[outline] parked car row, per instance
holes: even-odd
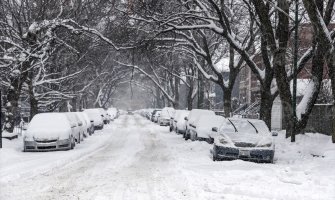
[[[69,150],[74,148],[76,144],[80,143],[87,137],[93,134],[97,130],[103,129],[104,125],[110,123],[110,121],[118,117],[117,111],[112,116],[109,108],[107,111],[101,108],[96,108],[92,109],[86,109],[82,112],[48,113],[41,113],[34,116],[30,122],[23,136],[23,151],[40,151],[63,150]]]
[[[149,109],[141,110],[140,114],[150,120],[161,125],[169,125],[171,133],[173,131],[178,134],[182,134],[184,139],[193,141],[197,140],[201,141],[205,141],[213,145],[210,151],[212,156],[213,161],[222,160],[230,160],[239,159],[260,162],[273,163],[275,148],[274,140],[272,136],[277,136],[278,132],[271,132],[264,121],[255,119],[237,118],[225,118],[221,112],[215,112],[210,110],[198,109],[194,109],[190,111],[184,110],[173,110],[170,108],[165,108],[161,109]],[[167,109],[169,114],[171,113],[169,122],[165,122]]]

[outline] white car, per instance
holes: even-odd
[[[265,162],[272,163],[274,158],[275,146],[272,136],[276,136],[278,134],[275,132],[271,133],[266,125],[264,121],[260,120],[250,119],[244,119],[230,118],[228,122],[224,124],[219,128],[213,126],[213,131],[217,131],[217,134],[213,135],[214,141],[212,152],[213,160],[228,160],[237,159],[250,160],[260,162]]]
[[[100,112],[103,119],[104,124],[109,124],[110,123],[110,119],[108,115],[107,111],[102,108],[97,108]]]
[[[90,132],[91,127],[91,123],[86,114],[82,112],[75,112],[75,113],[77,116],[81,121],[83,125],[82,126],[82,130],[85,138],[86,137],[87,137],[92,134]]]
[[[184,134],[186,131],[186,122],[185,117],[187,117],[189,115],[190,111],[186,110],[177,110],[175,115],[174,116],[172,120],[172,127],[171,127],[178,135],[179,133]]]
[[[158,121],[158,124],[162,126],[168,126],[170,125],[170,121],[173,116],[175,112],[175,109],[171,107],[166,107],[162,109],[160,117]]]
[[[112,117],[111,118],[112,121],[117,118],[118,114],[118,110],[115,108],[112,107],[107,110],[108,114]]]
[[[156,111],[153,117],[153,122],[158,123],[159,117],[160,119],[161,111],[162,110],[157,110],[159,111]]]
[[[186,140],[190,139],[190,134],[191,130],[193,130],[195,126],[194,124],[197,119],[201,116],[209,115],[214,116],[215,116],[215,112],[210,110],[200,109],[192,109],[189,114],[188,117],[185,117],[186,123],[186,131],[184,135],[185,140]]]
[[[67,117],[70,122],[71,126],[75,127],[73,128],[75,132],[74,135],[76,142],[79,143],[82,141],[83,141],[84,137],[85,127],[84,128],[83,123],[79,118],[74,112],[68,112],[64,113]]]
[[[194,127],[190,132],[190,139],[193,141],[197,140],[204,141],[211,143],[212,128],[215,127],[220,127],[228,120],[223,117],[224,116],[214,115],[203,115],[196,119],[194,123]]]
[[[62,150],[66,150],[73,149],[75,146],[74,129],[71,125],[69,121],[64,113],[42,113],[34,116],[29,124],[27,129],[23,137],[24,151],[39,151]]]
[[[92,119],[94,124],[94,129],[96,130],[100,130],[103,129],[104,125],[103,119],[99,110],[97,109],[85,109],[83,112],[87,114],[91,121]]]

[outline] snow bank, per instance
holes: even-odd
[[[97,131],[91,136],[85,139],[81,144],[77,144],[74,150],[66,151],[40,152],[22,152],[23,148],[23,141],[22,136],[15,140],[3,140],[3,149],[0,149],[0,185],[10,182],[32,177],[37,175],[42,174],[55,169],[63,167],[73,162],[84,158],[88,156],[102,148],[109,143],[105,142],[112,138],[112,135],[106,133],[112,132],[116,129],[117,123],[112,126],[108,126],[102,131]]]

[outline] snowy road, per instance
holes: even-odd
[[[178,135],[168,132],[168,127],[160,127],[139,116],[123,116],[101,133],[97,133],[72,151],[64,152],[35,153],[29,154],[17,151],[17,158],[23,161],[18,165],[27,167],[18,170],[22,171],[15,178],[13,168],[18,166],[0,167],[0,200],[21,199],[46,199],[92,199],[96,200],[147,199],[153,200],[160,199],[251,199],[293,199],[321,199],[326,200],[335,199],[335,170],[330,165],[335,165],[334,158],[314,158],[295,160],[284,159],[276,164],[260,164],[242,161],[216,162],[211,162],[209,151],[210,145],[203,142],[186,142]],[[34,168],[39,169],[40,165],[48,164],[52,166],[56,163],[57,159],[63,160],[54,167],[49,167],[38,172]],[[0,158],[0,165],[10,164],[12,160]],[[83,151],[88,148],[91,152]],[[31,169],[31,176],[27,175]],[[31,159],[23,159],[27,156]]]

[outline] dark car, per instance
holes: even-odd
[[[266,125],[263,120],[245,119],[234,119],[230,118],[220,128],[214,127],[211,129],[215,132],[211,136],[214,142],[212,152],[213,160],[231,160],[236,159],[249,160],[259,162],[263,162],[272,163],[273,161],[275,151],[275,147],[271,133]],[[277,134],[273,133],[272,135],[274,136]]]

